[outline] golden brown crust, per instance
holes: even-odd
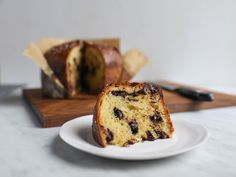
[[[172,121],[171,122],[169,111],[165,103],[163,94],[162,89],[158,86],[156,86],[158,89],[159,90],[162,104],[164,106],[165,116],[167,119],[168,123],[170,126],[170,137],[174,136],[173,135],[174,129]]]
[[[99,44],[111,46],[117,48],[119,51],[120,47],[120,39],[118,38],[109,38],[105,39],[86,39],[82,41],[84,41],[95,44]]]
[[[120,77],[122,72],[123,66],[123,59],[119,52],[116,48],[108,46],[100,46],[102,45],[98,46],[98,49],[103,53],[105,65],[104,78],[104,87],[106,84],[113,83],[118,83]]]
[[[72,48],[76,46],[81,45],[81,41],[77,40],[73,41],[72,41],[58,45],[54,47],[53,47],[47,51],[46,51],[44,55],[49,65],[55,74],[59,79],[67,90],[70,92],[70,84],[66,81],[68,81],[69,73],[68,75],[67,63],[68,55]]]
[[[94,108],[93,116],[92,129],[93,136],[96,142],[103,147],[107,146],[106,145],[105,139],[103,137],[102,139],[103,129],[101,125],[100,120],[99,114],[100,115],[102,101],[104,96],[109,92],[111,87],[117,85],[114,83],[112,83],[107,85],[106,86],[103,90],[98,96],[96,104]]]
[[[110,92],[112,88],[117,86],[128,87],[133,87],[138,86],[141,88],[147,85],[151,85],[148,83],[143,83],[131,82],[133,83],[128,82],[124,82],[124,83],[117,84],[113,83],[112,84],[108,84],[98,96],[96,104],[94,108],[93,118],[92,129],[93,136],[96,142],[102,146],[103,147],[107,146],[106,145],[106,143],[105,138],[101,137],[103,136],[103,128],[101,125],[99,116],[101,111],[101,106],[103,98],[106,94]],[[164,102],[162,90],[160,87],[155,85],[154,87],[157,89],[164,109],[165,115],[165,116],[167,119],[168,123],[170,126],[170,137],[174,136],[173,135],[174,129],[172,122],[170,118],[168,109],[165,104]]]
[[[98,97],[97,100],[96,104],[94,108],[93,116],[92,131],[93,136],[96,142],[103,147],[107,146],[106,145],[106,142],[103,141],[102,136],[102,131],[103,131],[101,126],[100,119],[98,115],[100,114],[100,107],[102,99],[105,94],[105,92],[101,92]]]

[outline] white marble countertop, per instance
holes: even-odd
[[[210,138],[204,145],[192,151],[177,156],[159,160],[130,162],[126,161],[113,160],[96,157],[82,152],[71,147],[63,142],[58,136],[59,128],[49,128],[45,129],[41,128],[38,122],[21,97],[20,92],[11,95],[0,102],[0,159],[1,163],[0,168],[0,177],[6,177],[10,176],[15,177],[54,177],[67,176],[71,177],[76,176],[92,176],[133,177],[138,176],[185,177],[195,176],[200,177],[207,177],[211,176],[218,177],[236,177],[236,107],[231,107],[192,112],[171,114],[173,119],[185,119],[194,122],[200,123],[208,128],[210,132]],[[236,94],[236,87],[217,89]]]

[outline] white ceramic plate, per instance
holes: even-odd
[[[82,151],[99,156],[108,158],[128,160],[142,160],[155,159],[167,157],[179,154],[193,149],[197,147],[206,141],[208,136],[208,132],[206,128],[201,125],[191,123],[187,121],[179,120],[174,120],[173,122],[175,130],[173,139],[163,139],[152,141],[148,141],[142,142],[132,145],[128,147],[121,147],[110,145],[105,148],[101,148],[94,140],[92,136],[92,131],[91,127],[92,121],[92,115],[88,115],[77,118],[65,123],[60,130],[60,136],[65,142],[74,147]]]

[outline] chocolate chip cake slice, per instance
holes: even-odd
[[[164,102],[162,92],[160,88],[156,86],[146,83],[124,83],[122,84],[111,84],[105,87],[101,94],[99,96],[95,108],[93,118],[93,124],[92,126],[94,139],[103,147],[109,144],[121,146],[128,146],[129,144],[133,144],[140,141],[152,141],[158,139],[162,139],[171,138],[173,134],[174,129],[166,106]]]

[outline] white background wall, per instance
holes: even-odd
[[[166,79],[189,83],[200,84],[229,85],[236,84],[236,1],[230,0],[179,0],[177,1],[165,0],[67,0],[62,1],[56,0],[14,0],[0,0],[0,51],[1,81],[7,83],[26,83],[30,86],[40,86],[39,73],[39,69],[29,60],[22,56],[22,52],[24,48],[29,41],[35,41],[44,36],[66,37],[71,38],[77,37],[80,38],[111,37],[116,36],[122,38],[122,51],[135,47],[144,51],[151,61],[136,77],[135,80],[145,80]]]

